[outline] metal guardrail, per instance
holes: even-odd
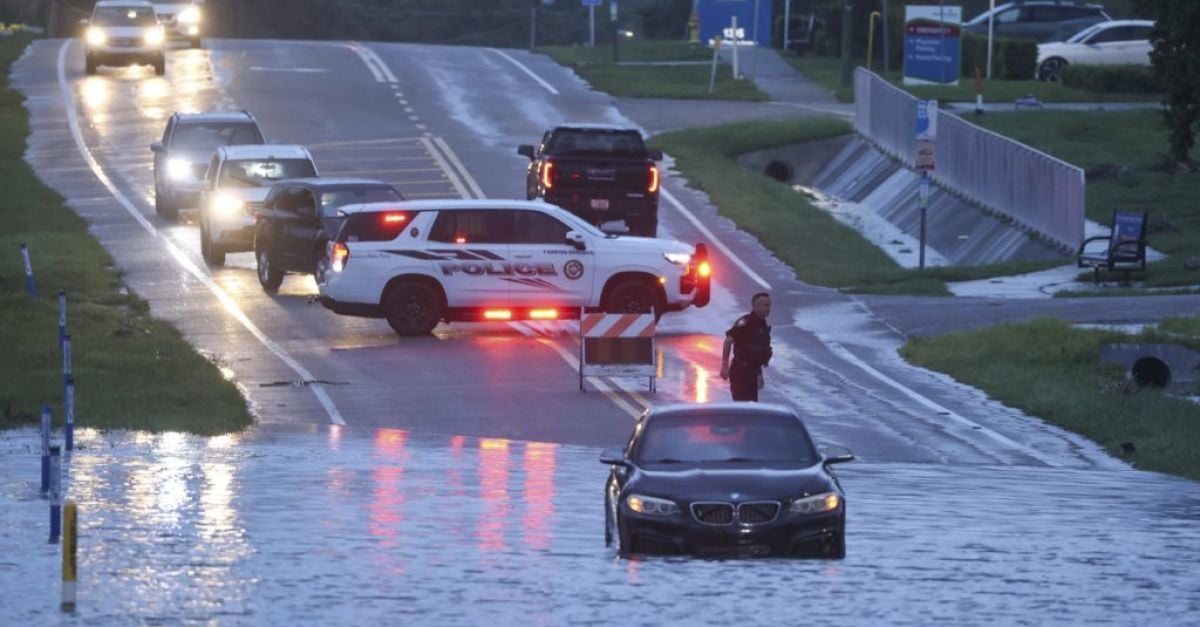
[[[1084,239],[1085,176],[1082,169],[1023,144],[972,124],[955,115],[940,111],[935,146],[937,168],[930,176],[936,183],[1013,220],[1066,249],[1075,251]],[[914,166],[916,143],[915,132],[916,98],[863,68],[857,68],[855,76],[855,129],[883,151],[910,167]]]

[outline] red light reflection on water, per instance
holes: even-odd
[[[403,487],[405,469],[404,465],[379,465],[372,469],[373,488],[371,501],[368,506],[369,532],[372,536],[382,539],[381,546],[385,548],[393,548],[399,545],[398,539],[401,525],[404,520],[405,493]],[[392,429],[381,429],[376,431],[374,438],[375,457],[382,460],[397,461],[407,457],[405,447],[408,434],[404,431]]]
[[[556,444],[530,442],[525,447],[523,464],[524,476],[522,525],[527,546],[534,549],[545,549],[549,547],[551,536],[550,531],[554,513]]]
[[[479,548],[486,552],[502,552],[505,548],[504,535],[510,500],[508,491],[509,467],[509,441],[502,439],[482,439],[479,446],[479,465],[478,470],[481,496],[484,504],[483,512],[477,522],[476,537]]]

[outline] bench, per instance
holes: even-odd
[[[1114,212],[1110,234],[1087,238],[1080,247],[1077,257],[1078,268],[1091,267],[1094,271],[1095,283],[1100,284],[1100,269],[1123,272],[1123,284],[1129,284],[1128,276],[1131,271],[1146,272],[1146,228],[1148,221],[1148,213],[1116,210]],[[1089,244],[1102,241],[1108,242],[1103,249],[1094,245],[1089,249]]]

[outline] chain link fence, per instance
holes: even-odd
[[[1084,239],[1085,176],[1082,169],[1018,142],[972,124],[953,114],[939,110],[937,135],[935,140],[936,170],[930,176],[936,183],[1018,223],[1065,249],[1075,251]],[[916,147],[915,126],[917,99],[871,72],[859,67],[855,75],[855,126],[857,131],[884,152],[910,167],[914,166]]]

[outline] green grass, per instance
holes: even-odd
[[[1009,103],[1030,93],[1045,103],[1067,102],[1156,102],[1162,99],[1161,95],[1134,93],[1103,93],[1065,86],[1061,84],[1032,80],[984,80],[984,101],[995,103],[1002,102]],[[808,56],[798,57],[790,54],[783,57],[809,79],[833,93],[843,102],[853,102],[853,88],[840,86],[841,68],[840,58]],[[946,102],[974,102],[976,91],[974,78],[961,77],[958,86],[904,86],[902,72],[894,71],[885,76],[894,84],[922,99],[934,99]],[[856,60],[855,65],[863,65],[864,61]],[[882,69],[877,67],[873,69],[882,75]]]
[[[620,97],[764,101],[769,98],[748,79],[733,80],[731,68],[727,64],[719,63],[713,94],[708,92],[711,67],[707,65],[685,65],[665,66],[613,64],[612,47],[601,46],[593,47],[572,46],[568,47],[545,47],[537,49],[562,65],[571,68],[597,90]],[[635,62],[711,61],[712,52],[704,47],[693,47],[685,42],[628,42],[619,46],[619,57],[622,63]]]
[[[1167,134],[1160,111],[1143,110],[1120,112],[1029,111],[982,117],[974,122],[1086,169],[1105,164],[1120,166],[1125,169],[1115,178],[1089,180],[1086,189],[1086,213],[1089,219],[1108,225],[1115,209],[1150,212],[1148,245],[1168,255],[1168,259],[1150,265],[1142,285],[1156,288],[1200,285],[1200,272],[1189,270],[1183,265],[1188,258],[1200,256],[1200,189],[1200,174],[1170,174],[1159,167],[1167,158]],[[1102,273],[1102,280],[1118,280],[1120,273]],[[1098,294],[1115,295],[1125,290],[1106,290]],[[1090,271],[1080,277],[1090,281]],[[1133,273],[1134,280],[1142,279],[1139,273]],[[1131,290],[1134,294],[1153,292]]]
[[[982,389],[994,399],[1098,442],[1110,453],[1142,469],[1169,473],[1200,480],[1200,406],[1152,389],[1138,390],[1125,382],[1121,367],[1099,361],[1099,348],[1107,343],[1173,341],[1159,332],[1151,332],[1132,337],[1118,332],[1079,330],[1060,320],[1041,319],[1030,322],[912,340],[900,352],[911,363],[943,372],[964,383]],[[1200,328],[1200,320],[1194,318],[1178,324],[1193,330]],[[1132,442],[1137,450],[1130,455],[1122,451],[1121,442]]]
[[[852,132],[848,123],[835,117],[815,117],[778,121],[750,122],[661,134],[649,140],[674,157],[676,166],[693,186],[704,190],[719,208],[721,214],[735,221],[739,227],[756,236],[768,249],[793,268],[801,279],[810,284],[841,288],[851,292],[940,296],[949,294],[944,282],[985,278],[1028,272],[1055,265],[1047,262],[1027,262],[979,267],[946,267],[921,271],[899,267],[889,256],[850,227],[841,224],[789,186],[741,167],[735,160],[738,154],[827,138]]]
[[[1161,331],[1173,334],[1188,336],[1200,343],[1200,317],[1181,317],[1179,318],[1170,318],[1162,321],[1157,325]]]
[[[42,404],[51,404],[57,425],[64,420],[62,362],[57,343],[57,291],[68,292],[68,324],[72,339],[73,374],[76,382],[76,424],[82,427],[115,428],[219,434],[240,430],[252,422],[246,403],[232,383],[226,382],[216,367],[196,353],[172,326],[149,315],[147,303],[126,293],[106,251],[87,231],[87,224],[64,204],[60,196],[42,184],[22,159],[29,122],[19,94],[8,88],[9,67],[34,37],[19,33],[0,39],[0,190],[0,218],[5,226],[0,234],[0,343],[5,349],[5,358],[0,361],[0,428],[18,427],[39,421]],[[26,296],[19,244],[29,245],[37,286],[37,299]]]

